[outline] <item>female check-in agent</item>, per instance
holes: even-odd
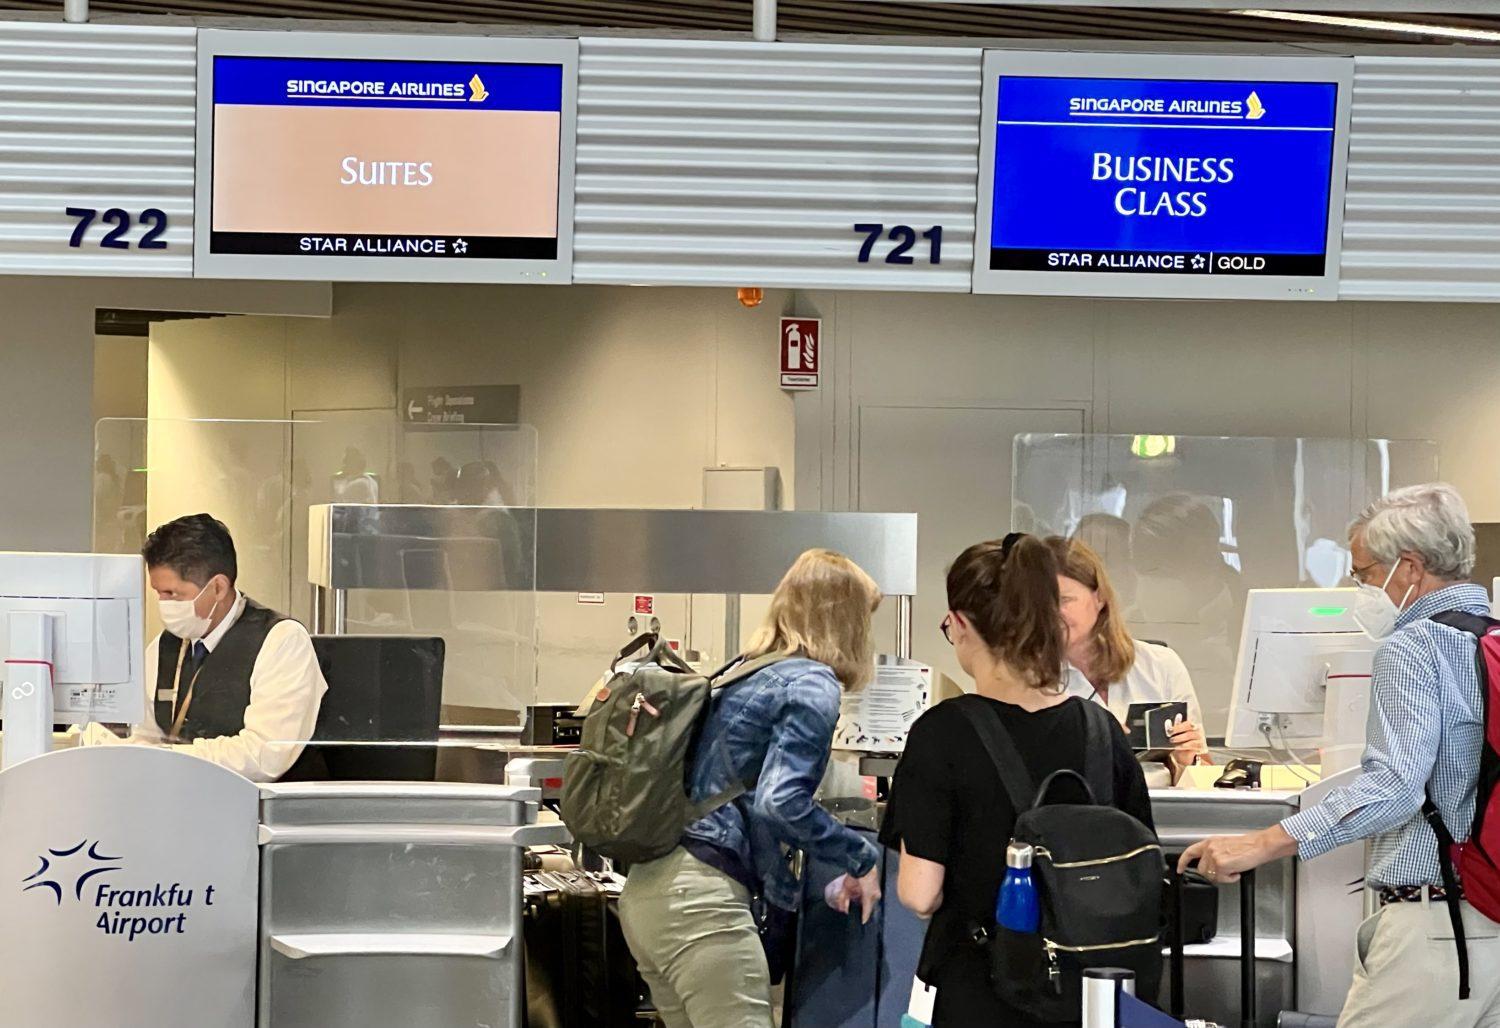
[[[1173,745],[1171,757],[1174,780],[1191,764],[1207,762],[1208,753],[1199,700],[1184,662],[1169,647],[1130,638],[1115,593],[1100,556],[1082,540],[1051,537],[1046,541],[1058,563],[1060,607],[1068,633],[1068,693],[1106,705],[1124,725],[1131,704],[1185,702],[1188,718],[1170,729]]]

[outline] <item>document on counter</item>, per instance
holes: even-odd
[[[910,727],[931,703],[933,670],[930,666],[913,662],[877,664],[874,681],[857,693],[846,693],[842,701],[841,714],[833,744],[836,749],[873,753],[899,754],[903,750]]]

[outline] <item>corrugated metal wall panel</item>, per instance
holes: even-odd
[[[183,27],[0,22],[0,274],[188,276],[192,274],[192,239],[195,101],[195,29]],[[146,230],[136,223],[125,238],[133,243],[128,250],[102,249],[98,244],[109,227],[94,223],[80,249],[67,246],[76,221],[63,213],[68,207],[123,208],[135,219],[143,209],[160,208],[169,216],[166,250],[138,250],[134,245]]]
[[[575,222],[575,282],[893,289],[967,291],[970,286],[976,189],[980,92],[979,49],[737,43],[588,38],[581,41]],[[878,246],[870,263],[856,263],[863,238],[852,225],[866,222],[943,228],[940,265],[929,263],[927,243],[919,238],[912,265],[885,264],[889,241]]]
[[[1500,301],[1500,60],[1439,58],[1426,59],[1360,56],[1356,58],[1340,291],[1345,298]]]

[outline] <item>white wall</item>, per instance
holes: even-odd
[[[327,313],[328,286],[315,284],[231,283],[157,280],[57,279],[0,276],[0,441],[0,549],[87,550],[92,540],[94,313],[97,308],[250,311],[260,310],[291,314]]]
[[[1500,520],[1500,463],[1487,454],[1489,441],[1500,436],[1500,312],[1492,305],[1450,304],[1175,302],[809,292],[793,298],[796,311],[824,316],[825,358],[833,359],[833,388],[799,400],[799,489],[827,510],[847,505],[852,491],[854,414],[861,403],[897,401],[913,405],[971,403],[983,406],[1078,406],[1093,432],[1433,439],[1441,448],[1443,474],[1465,493],[1477,520]],[[805,444],[812,434],[823,441],[818,448]]]

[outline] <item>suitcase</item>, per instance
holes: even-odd
[[[596,875],[574,870],[556,871],[527,871],[525,875],[524,946],[526,970],[525,1025],[531,1028],[633,1028],[651,1015],[645,987],[623,936],[618,910],[619,879],[610,875]]]

